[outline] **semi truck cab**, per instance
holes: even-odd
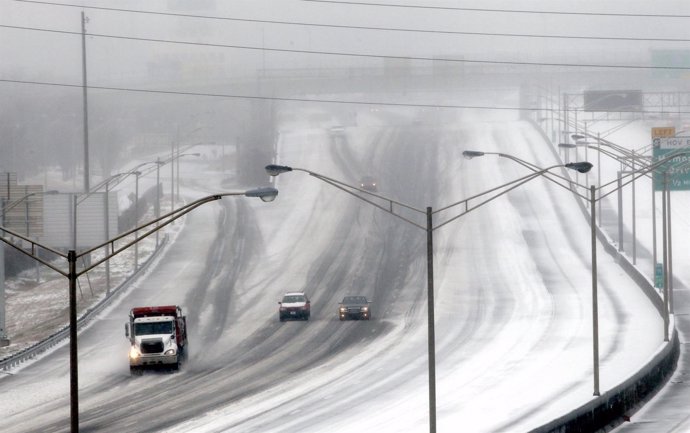
[[[186,318],[182,314],[180,307],[174,306],[165,306],[161,307],[140,307],[132,309],[129,322],[125,324],[125,333],[131,344],[129,353],[130,373],[135,374],[141,373],[144,368],[170,368],[174,370],[178,369],[184,357],[187,343],[186,332]]]

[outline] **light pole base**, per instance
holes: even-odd
[[[4,347],[9,346],[10,342],[10,341],[8,338],[4,337],[0,337],[0,347]]]

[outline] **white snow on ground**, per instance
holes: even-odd
[[[439,431],[456,431],[459,426],[472,431],[525,431],[545,423],[592,399],[589,250],[589,228],[570,193],[556,188],[546,195],[542,178],[435,232],[437,393]],[[350,432],[363,430],[405,432],[425,431],[427,427],[427,373],[425,308],[414,316],[397,316],[392,330],[367,346],[369,352],[361,355],[354,346],[336,359],[331,359],[301,375],[285,379],[279,386],[250,396],[167,430],[171,432],[236,431],[231,427],[239,422],[243,431],[259,431],[271,417],[281,430]],[[283,281],[303,282],[314,251],[324,250],[334,228],[328,223],[340,215],[344,206],[357,206],[357,201],[302,173],[294,173],[278,178],[280,207],[247,200],[249,206],[262,208],[255,213],[269,252],[260,266],[269,269],[289,257],[293,265],[283,271]],[[662,344],[661,320],[646,298],[636,290],[626,290],[632,283],[609,256],[599,247],[601,386],[602,393],[621,382],[642,366]],[[463,174],[458,181],[443,186],[443,196],[455,201],[526,173],[511,161],[500,161],[500,177],[496,173],[496,161],[465,161],[458,155],[464,149],[449,145],[441,149],[446,171]],[[328,157],[328,130],[297,124],[282,134],[278,162],[316,170],[333,177],[350,181]],[[0,405],[15,414],[68,388],[65,375],[43,379],[17,393],[0,393]],[[82,388],[97,386],[99,375],[114,374],[124,367],[118,354],[125,342],[106,347],[108,361],[92,362],[93,354],[82,353]],[[545,167],[554,163],[549,153],[530,154],[528,143],[540,138],[528,123],[511,120],[502,127],[525,142],[515,147],[515,154]],[[502,149],[500,133],[487,142],[494,125],[474,122],[471,128],[459,123],[457,132],[465,134],[467,148],[490,151]],[[360,127],[348,129],[349,143],[361,154],[376,130],[373,117],[360,116]],[[262,272],[252,272],[243,283],[249,299],[252,290],[265,289]],[[380,394],[360,392],[338,393],[339,388],[361,385],[363,392],[372,381],[379,385]],[[197,187],[182,187],[185,198],[204,195]],[[493,300],[480,305],[496,305],[492,310],[474,311],[478,298]],[[536,237],[526,244],[529,232],[549,232],[549,237]],[[302,239],[309,239],[310,249],[293,248]],[[229,344],[242,336],[230,332],[223,340]],[[241,329],[244,336],[253,333],[251,320]],[[558,256],[556,269],[541,269]],[[332,409],[343,403],[349,410],[340,414]],[[422,275],[427,271],[421,263],[412,273]],[[314,421],[307,429],[301,421],[302,415]],[[390,217],[372,208],[373,218]],[[284,290],[281,286],[271,288],[268,297]],[[676,200],[674,209],[683,212],[682,200]],[[495,222],[489,228],[480,224],[485,218]],[[560,248],[574,239],[574,249]],[[356,382],[351,381],[354,372],[363,372]],[[474,313],[476,320],[457,320]],[[535,218],[530,208],[541,210]],[[467,270],[470,256],[475,266]],[[366,412],[366,417],[350,416]]]
[[[505,197],[489,205],[495,213],[506,215],[490,230],[500,235],[502,248],[500,256],[486,257],[487,268],[468,271],[463,264],[463,255],[481,256],[485,238],[481,231],[461,229],[474,226],[483,218],[479,211],[439,231],[435,239],[436,251],[455,251],[450,256],[437,254],[436,284],[437,356],[437,398],[439,431],[454,431],[461,427],[470,431],[525,431],[547,422],[592,399],[591,362],[590,274],[582,271],[590,265],[570,266],[590,256],[589,228],[585,219],[566,191],[556,191],[553,195],[571,201],[567,221],[555,210],[551,196],[529,195],[532,207],[544,210],[536,225],[559,227],[566,225],[576,231],[578,257],[559,257],[563,278],[578,282],[567,304],[562,296],[554,306],[551,289],[533,256],[524,256],[524,228],[513,222],[520,218]],[[357,356],[344,362],[345,356],[314,369],[306,382],[301,376],[280,385],[284,392],[276,393],[271,389],[167,430],[171,432],[192,432],[234,431],[230,426],[243,421],[242,428],[251,430],[253,418],[280,407],[284,417],[281,429],[299,425],[303,431],[353,432],[365,429],[373,431],[418,432],[427,429],[428,419],[423,409],[427,406],[426,354],[396,373],[389,370],[396,358],[406,356],[401,348],[391,353],[386,350],[404,331],[406,347],[425,347],[426,327],[405,328],[402,321],[395,330],[377,341],[376,347],[385,348],[367,360],[366,371],[378,372],[377,380],[397,382],[394,391],[376,396],[367,395],[366,401],[351,401],[347,413],[337,414],[327,409],[331,401],[348,401],[348,395],[338,395],[339,383],[359,366]],[[645,296],[638,289],[629,289],[631,281],[608,254],[599,248],[599,284],[617,290],[600,290],[599,313],[602,393],[623,381],[647,362],[662,345],[662,321]],[[516,305],[505,312],[511,317],[483,318],[479,326],[488,327],[499,324],[490,343],[467,341],[457,344],[464,336],[455,326],[462,303],[467,301],[468,292],[454,289],[468,287],[481,292],[480,296],[492,296],[490,282],[496,283],[496,275],[490,263],[501,262],[515,278],[511,288]],[[314,170],[339,179],[338,170],[316,149],[328,141],[313,131],[283,135],[278,162]],[[295,174],[281,177],[277,185],[281,191],[280,200],[292,200],[298,190],[300,203],[284,218],[295,228],[294,221],[304,221],[315,210],[309,204],[323,198],[329,186]],[[275,255],[286,254],[298,233],[280,235],[277,229],[266,228],[271,234]],[[305,429],[297,420],[306,409],[311,417],[323,412],[322,420]],[[535,140],[539,140],[529,125],[517,122],[510,126],[510,134],[521,131]],[[444,192],[444,197],[463,198],[469,194],[457,184]],[[366,128],[349,131],[351,144],[365,141]],[[328,230],[328,224],[313,226],[315,221],[309,220],[314,243],[320,240],[318,234]],[[318,212],[326,212],[322,221],[329,221],[328,212],[339,212],[321,201]],[[290,251],[296,264],[310,261],[299,251]],[[556,254],[543,240],[543,251],[536,251],[537,256]],[[614,313],[614,304],[625,304],[626,314]],[[268,209],[260,213],[262,220],[275,221]],[[351,416],[358,413],[360,406],[366,406],[367,417]],[[515,172],[514,179],[521,173],[507,163],[504,169]],[[491,186],[490,174],[484,184],[478,184],[483,190]],[[552,323],[558,330],[544,328],[542,323]],[[541,408],[527,417],[525,409]],[[410,375],[408,381],[399,382],[399,375]],[[457,164],[468,164],[456,158]],[[551,246],[560,241],[551,239]],[[333,392],[323,392],[325,386]]]

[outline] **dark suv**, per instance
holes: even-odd
[[[278,302],[280,306],[279,309],[279,317],[280,321],[284,321],[287,319],[298,319],[309,320],[310,314],[310,301],[304,292],[288,292],[283,296],[282,301]]]
[[[339,305],[338,312],[339,318],[341,321],[349,319],[360,319],[369,320],[371,316],[370,303],[365,296],[345,296]]]

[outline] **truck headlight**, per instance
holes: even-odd
[[[344,307],[340,307],[339,311],[342,313],[344,313],[348,310]]]
[[[366,313],[367,311],[368,313],[368,307],[363,307],[362,306],[361,311]]]
[[[135,347],[131,347],[129,354],[130,359],[135,360],[139,358],[141,354],[140,354],[139,350]]]
[[[164,352],[164,355],[175,355],[176,353],[176,349],[172,348],[167,350]]]

